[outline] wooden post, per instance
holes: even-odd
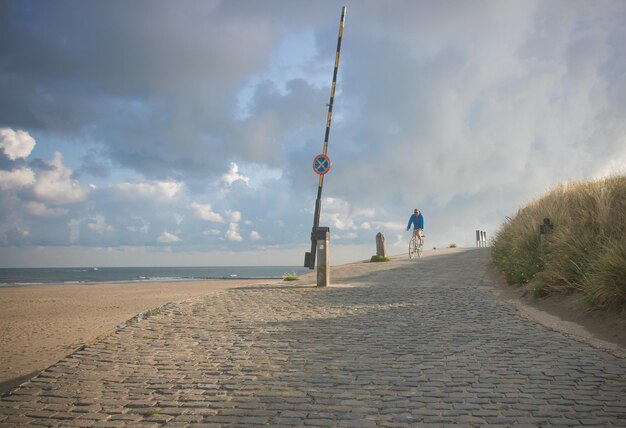
[[[386,253],[385,238],[383,234],[379,232],[376,236],[376,255],[380,257],[385,257]]]
[[[543,223],[539,226],[540,232],[540,249],[542,253],[545,249],[547,243],[548,235],[553,233],[554,225],[549,218],[544,218]]]

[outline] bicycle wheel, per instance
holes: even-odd
[[[422,256],[423,252],[423,237],[422,239],[417,246],[416,251],[418,259],[419,258]]]
[[[410,240],[409,245],[409,258],[412,259],[416,256],[417,252],[417,248],[415,239],[414,237]]]

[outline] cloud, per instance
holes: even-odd
[[[221,223],[225,221],[220,214],[213,212],[210,204],[201,204],[194,202],[190,205],[196,217],[206,221]]]
[[[242,218],[242,216],[241,212],[237,211],[227,211],[227,215],[229,216],[231,222],[236,223],[237,223],[241,222]]]
[[[230,223],[229,226],[228,230],[226,232],[225,237],[230,241],[238,242],[243,241],[243,239],[238,230],[238,224],[236,223]]]
[[[134,198],[139,197],[151,199],[153,198],[161,200],[173,200],[179,193],[183,187],[182,183],[175,181],[148,181],[146,182],[134,183],[126,182],[113,185],[112,188],[118,191],[122,194]]]
[[[35,183],[35,174],[31,169],[27,168],[20,168],[10,171],[0,170],[0,190],[4,190],[17,189],[27,187],[29,187]]]
[[[181,238],[180,238],[174,234],[170,233],[171,232],[164,231],[157,239],[158,242],[167,244],[181,242]]]
[[[97,215],[93,221],[87,224],[88,228],[94,231],[99,234],[101,234],[105,232],[109,232],[115,230],[112,226],[107,224],[104,217],[100,215]]]
[[[252,241],[256,241],[261,240],[261,236],[258,232],[254,231],[251,231],[250,234],[250,240]]]
[[[238,181],[242,181],[246,184],[249,184],[250,178],[239,173],[239,168],[237,164],[233,162],[231,162],[229,167],[229,171],[221,176],[222,182],[228,186],[231,186],[234,182]]]
[[[37,174],[35,183],[33,187],[33,193],[38,200],[42,202],[57,204],[67,204],[79,202],[84,200],[89,192],[89,187],[82,185],[77,181],[72,178],[72,171],[63,165],[63,155],[59,152],[55,152],[52,160],[48,164],[50,169],[41,171]]]
[[[359,229],[366,230],[371,230],[371,220],[377,217],[376,210],[369,208],[356,208],[346,201],[335,197],[325,197],[322,201],[322,208],[321,223],[327,224],[334,228],[344,231],[350,230],[354,231]],[[348,237],[349,236],[354,238],[359,235],[346,233],[342,236]],[[370,221],[364,221],[368,218]]]
[[[34,138],[27,132],[21,130],[15,131],[9,128],[0,128],[0,148],[2,148],[7,157],[12,160],[15,160],[19,158],[25,158],[29,156],[36,144]]]
[[[25,204],[25,208],[30,214],[41,217],[49,217],[66,216],[69,211],[65,208],[48,208],[45,204],[38,202],[34,201],[30,201]]]
[[[81,157],[82,164],[79,169],[76,170],[74,176],[79,176],[84,174],[88,174],[94,177],[106,178],[110,176],[111,165],[107,158],[101,153],[97,153],[95,150],[91,149],[86,154]]]
[[[202,232],[203,235],[210,236],[218,236],[221,234],[220,230],[216,229],[210,229]]]

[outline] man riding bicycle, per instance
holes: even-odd
[[[420,242],[420,245],[423,245],[423,239],[424,219],[419,209],[415,209],[409,220],[407,227],[407,232],[413,224],[413,230],[414,238]]]

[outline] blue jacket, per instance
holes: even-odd
[[[422,215],[421,213],[418,215],[412,214],[410,218],[407,226],[407,230],[409,230],[412,223],[414,228],[423,229],[424,229],[424,220]]]

